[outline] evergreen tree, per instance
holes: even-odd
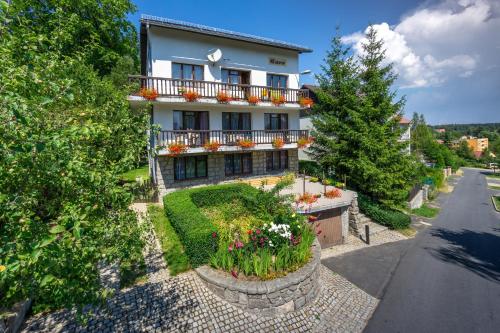
[[[375,31],[372,27],[366,35],[367,41],[364,45],[364,53],[357,63],[349,54],[349,49],[343,46],[338,36],[333,39],[332,50],[328,52],[322,74],[317,77],[321,88],[318,94],[318,102],[314,110],[313,123],[317,139],[312,147],[312,155],[325,169],[332,168],[338,176],[346,176],[349,183],[362,192],[388,204],[396,204],[404,201],[415,177],[416,165],[412,165],[412,159],[403,153],[405,145],[398,142],[401,132],[399,128],[399,120],[405,99],[395,100],[395,93],[390,90],[396,78],[390,65],[383,65],[385,57],[382,41],[377,39]]]

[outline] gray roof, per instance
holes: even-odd
[[[253,43],[281,48],[296,51],[300,53],[307,52],[312,52],[312,49],[307,47],[295,44],[273,39],[255,36],[250,34],[241,33],[223,29],[211,27],[203,25],[154,16],[142,14],[140,20],[142,24],[147,24],[157,26],[193,32],[202,34],[215,36],[248,42]]]

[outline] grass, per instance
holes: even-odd
[[[136,178],[141,177],[145,181],[149,180],[149,166],[147,165],[142,167],[128,171],[122,174],[120,178],[125,182],[135,182]]]
[[[500,196],[494,196],[492,197],[493,201],[494,205],[495,205],[495,209],[498,211],[500,211]]]
[[[154,227],[157,236],[160,242],[163,253],[169,269],[170,274],[174,276],[179,273],[186,271],[190,269],[189,260],[184,251],[184,249],[177,234],[171,225],[162,207],[155,205],[148,205],[148,213]]]
[[[499,178],[500,180],[500,172],[498,172],[494,174],[493,173],[491,174],[487,174],[486,177],[489,178]]]
[[[405,236],[409,238],[411,238],[415,236],[417,232],[416,230],[410,227],[402,229],[397,229],[398,232]]]
[[[428,218],[432,218],[436,216],[439,212],[439,209],[430,207],[424,204],[422,207],[415,209],[412,210],[412,214],[423,217]]]
[[[500,186],[491,185],[487,186],[491,189],[496,190],[500,190]]]

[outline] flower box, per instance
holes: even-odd
[[[168,155],[174,157],[186,152],[188,147],[186,145],[182,144],[175,143],[173,144],[168,145],[168,149],[169,153]]]
[[[283,139],[281,138],[275,138],[272,142],[272,144],[273,148],[278,149],[284,148],[283,147],[285,143]]]
[[[244,149],[252,148],[255,147],[255,142],[249,139],[242,139],[238,141],[238,146],[239,146]]]
[[[156,100],[159,95],[157,91],[153,88],[149,89],[150,88],[142,88],[139,93],[139,95],[147,100],[152,101]]]
[[[295,202],[299,204],[302,203],[310,205],[314,203],[318,200],[318,198],[312,194],[308,192],[304,192],[304,193],[298,196]]]
[[[232,100],[231,96],[226,93],[227,92],[221,91],[219,93],[218,91],[216,98],[218,102],[222,104],[226,104],[230,102]]]
[[[312,99],[308,97],[300,97],[299,99],[299,103],[301,107],[305,107],[310,108],[312,107],[314,103]]]
[[[336,188],[333,189],[325,192],[324,195],[326,198],[331,199],[338,198],[342,196],[342,193],[340,189]]]
[[[196,91],[187,90],[182,93],[182,95],[188,103],[189,102],[193,102],[197,101],[200,96]]]
[[[281,95],[277,96],[273,96],[271,99],[271,101],[275,106],[279,106],[285,103],[285,96]]]
[[[252,105],[257,105],[260,101],[259,97],[255,96],[252,95],[247,98],[248,103]]]
[[[206,151],[213,152],[217,152],[219,149],[221,145],[218,141],[211,141],[204,144],[204,148]]]
[[[302,149],[307,147],[313,142],[312,137],[300,137],[297,142],[297,146]]]

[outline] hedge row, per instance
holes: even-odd
[[[185,253],[189,256],[191,267],[197,267],[207,263],[211,255],[217,250],[216,245],[212,238],[212,233],[218,231],[212,223],[201,211],[199,207],[215,205],[233,200],[235,198],[242,198],[246,195],[250,195],[256,193],[257,189],[245,184],[227,184],[176,191],[164,197],[164,206],[165,212],[171,224],[175,230],[184,246]]]
[[[358,195],[358,204],[360,209],[365,215],[369,217],[375,222],[388,227],[392,229],[403,229],[409,227],[411,220],[410,216],[401,212],[384,206],[380,204],[375,202],[368,197],[360,193]]]

